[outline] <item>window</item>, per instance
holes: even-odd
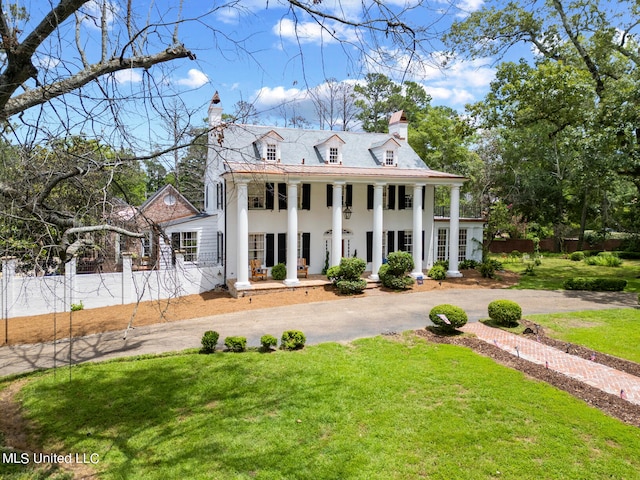
[[[248,188],[248,203],[249,209],[265,209],[265,185],[262,183],[249,183]]]
[[[385,165],[390,166],[394,166],[395,164],[395,154],[394,150],[386,150],[385,153]]]
[[[151,257],[152,255],[152,233],[150,232],[146,232],[141,240],[141,256],[144,257]]]
[[[412,250],[413,244],[413,236],[412,232],[408,231],[404,231],[404,244],[400,246],[402,250],[406,252],[411,253],[414,251]]]
[[[467,229],[460,229],[459,232],[459,246],[458,261],[463,261],[466,259],[467,239]]]
[[[259,234],[249,234],[249,259],[252,260],[256,259],[260,260],[261,265],[265,263],[265,235],[261,233]]]
[[[446,260],[447,256],[447,229],[440,228],[438,229],[437,246],[437,261],[442,261]]]
[[[414,208],[413,207],[413,194],[411,193],[405,193],[404,205],[406,209]]]
[[[330,147],[329,150],[329,163],[339,163],[339,151],[337,147]]]
[[[277,146],[278,145],[269,143],[266,147],[266,161],[269,162],[276,162],[277,158]]]
[[[219,266],[224,264],[224,233],[219,231],[217,232],[216,253],[216,262]]]
[[[186,232],[175,232],[171,233],[172,245],[174,252],[179,250],[184,252],[184,261],[189,262],[193,262],[197,261],[198,248],[197,241],[197,232],[193,231],[188,231]]]

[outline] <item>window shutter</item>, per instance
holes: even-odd
[[[367,231],[366,234],[366,261],[368,262],[372,262],[372,258],[373,254],[372,250],[373,246],[373,232],[371,231]]]
[[[353,185],[347,183],[346,188],[346,205],[344,205],[350,207],[352,206],[353,194]]]
[[[286,210],[287,208],[287,184],[285,183],[278,183],[278,206],[279,210]]]
[[[279,233],[278,236],[278,263],[286,263],[287,246],[286,239],[286,233]]]
[[[401,251],[405,251],[405,232],[403,231],[398,231],[398,250]]]
[[[374,207],[374,186],[372,185],[367,185],[367,209],[371,211]]]
[[[224,233],[219,231],[217,233],[217,263],[221,265],[225,264],[224,263]]]
[[[326,187],[326,203],[327,207],[332,207],[333,205],[333,185],[331,184],[327,184]]]
[[[393,231],[388,231],[387,234],[387,247],[388,253],[391,253],[395,251],[395,242],[394,244],[395,236],[395,232]]]
[[[272,183],[266,183],[266,195],[265,208],[269,210],[273,210],[274,208],[274,184]]]
[[[405,185],[399,185],[398,188],[398,209],[403,211],[406,207],[406,189]]]
[[[306,265],[309,266],[310,264],[310,233],[306,232],[308,233],[302,233],[302,253],[303,259],[304,257],[306,261]]]
[[[425,207],[425,200],[426,190],[426,186],[423,185],[422,188],[422,207],[423,211]]]
[[[422,251],[422,259],[424,262],[425,258],[425,232],[423,229],[421,233]]]
[[[311,198],[310,196],[311,184],[304,184],[303,182],[302,187],[302,210],[310,210],[310,206]]]
[[[389,185],[388,188],[388,209],[394,210],[395,208],[395,200],[396,190],[395,185]]]
[[[265,264],[268,268],[274,266],[274,234],[265,234]]]

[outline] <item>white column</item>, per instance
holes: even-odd
[[[298,241],[298,224],[297,209],[298,201],[297,197],[298,189],[298,181],[288,183],[287,203],[288,209],[287,255],[287,276],[284,282],[285,285],[290,286],[298,285],[300,282],[297,276],[297,263]]]
[[[237,273],[237,280],[235,286],[236,290],[247,289],[251,287],[249,280],[248,235],[248,186],[246,182],[241,182],[236,184],[238,189],[237,198],[237,263],[236,267]]]
[[[331,266],[339,265],[342,257],[342,194],[344,182],[336,182],[333,184],[332,215],[332,243]]]
[[[125,252],[121,254],[122,258],[122,274],[121,278],[122,282],[121,289],[122,287],[122,304],[127,304],[132,303],[132,294],[134,290],[132,279],[133,279],[133,273],[132,264],[133,254],[129,252]]]
[[[452,185],[451,189],[450,212],[450,224],[449,247],[449,268],[447,272],[447,277],[461,277],[462,275],[458,270],[459,238],[459,207],[460,185]]]
[[[433,185],[427,185],[425,192],[425,206],[424,210],[425,224],[425,252],[426,270],[430,269],[434,264],[434,256],[435,248],[434,244],[435,240],[434,223],[434,199],[435,189]]]
[[[423,274],[422,270],[423,266],[422,256],[423,252],[422,247],[423,211],[422,208],[422,191],[424,184],[414,184],[413,201],[413,253],[414,269],[411,275],[415,278]]]
[[[372,258],[372,272],[370,278],[375,281],[379,280],[378,272],[382,264],[383,246],[383,192],[384,184],[374,184],[373,227]]]

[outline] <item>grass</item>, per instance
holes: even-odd
[[[637,341],[640,337],[640,310],[634,309],[610,309],[612,310],[589,311],[543,315],[532,315],[526,318],[545,327],[547,334],[553,338],[580,345],[605,353],[640,363],[640,345]]]
[[[542,264],[533,268],[536,275],[522,275],[516,289],[523,289],[556,290],[562,289],[564,281],[572,277],[601,278],[622,278],[628,281],[625,291],[630,292],[640,292],[640,260],[623,260],[621,267],[612,267],[588,265],[583,261],[578,262],[556,256],[546,256],[542,257]],[[521,274],[524,273],[530,261],[503,261],[504,269]],[[498,256],[494,256],[499,260],[503,260]]]
[[[624,424],[547,385],[526,379],[523,375],[459,347],[429,344],[409,335],[400,342],[380,337],[360,340],[348,346],[329,343],[290,352],[199,355],[194,354],[82,365],[74,368],[71,382],[67,375],[37,374],[20,392],[26,413],[37,426],[44,446],[62,452],[99,453],[100,479],[169,479],[178,478],[236,479],[488,479],[562,479],[603,478],[640,478],[640,429]]]

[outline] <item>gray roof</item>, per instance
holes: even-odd
[[[320,151],[316,147],[335,135],[345,142],[341,147],[343,164],[348,167],[373,168],[382,166],[371,150],[392,139],[398,143],[398,168],[405,169],[429,169],[407,142],[390,134],[320,130],[309,130],[249,125],[233,125],[224,131],[223,154],[227,162],[244,163],[254,161],[261,161],[261,154],[258,150],[257,141],[272,131],[280,135],[283,139],[280,143],[282,165],[324,165],[324,159]]]

